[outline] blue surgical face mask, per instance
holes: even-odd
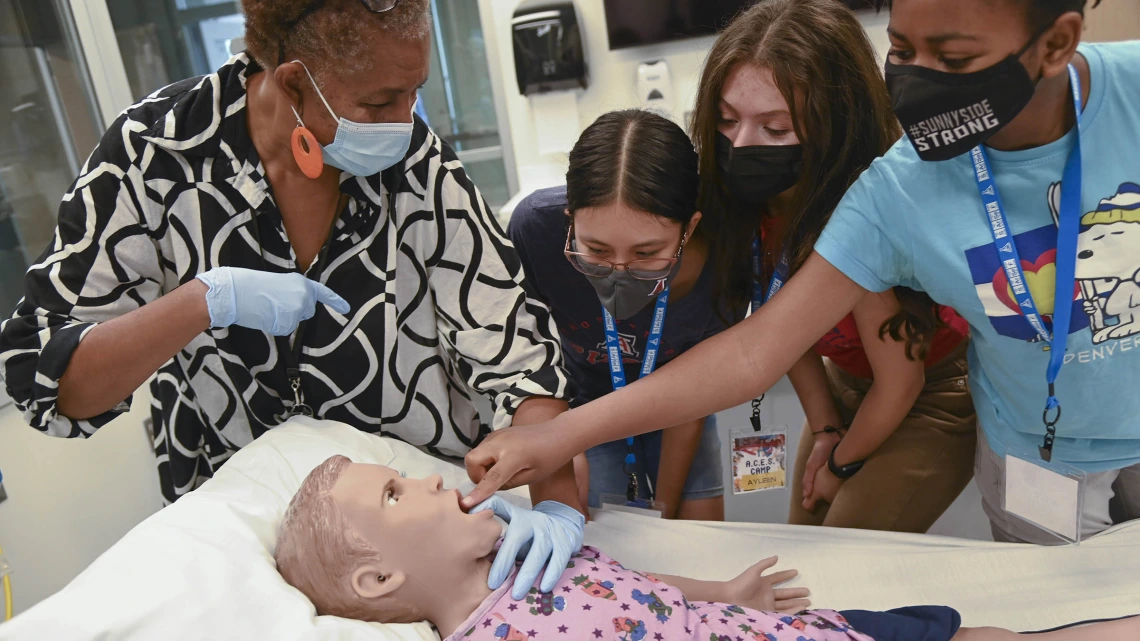
[[[403,160],[409,148],[413,131],[413,123],[358,123],[336,116],[306,66],[298,60],[308,75],[319,97],[333,118],[338,120],[338,126],[333,144],[322,147],[325,164],[342,170],[356,176],[366,177],[374,175],[397,164]],[[301,119],[294,107],[294,114]]]

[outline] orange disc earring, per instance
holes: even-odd
[[[298,125],[293,131],[291,137],[291,146],[293,155],[298,166],[304,175],[311,179],[315,179],[322,175],[324,165],[323,160],[323,153],[319,143],[313,134],[304,125],[299,115],[294,107],[294,112],[298,120]]]

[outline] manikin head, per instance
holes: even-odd
[[[453,594],[457,587],[486,581],[488,560],[502,531],[490,510],[469,516],[460,509],[458,490],[443,490],[440,476],[411,480],[389,467],[353,463],[343,455],[329,458],[310,473],[290,503],[280,528],[275,557],[280,574],[314,603],[319,614],[383,623],[409,623],[432,618],[432,605]]]

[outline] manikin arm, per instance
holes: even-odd
[[[778,562],[778,557],[770,557],[755,564],[730,581],[707,581],[675,576],[656,574],[652,576],[679,589],[689,601],[707,601],[731,604],[762,611],[792,613],[800,612],[810,606],[809,596],[810,592],[807,588],[778,588],[774,587],[794,579],[799,573],[795,570],[787,570],[768,575],[763,574]]]

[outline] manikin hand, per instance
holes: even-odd
[[[349,304],[329,288],[298,273],[279,273],[232,267],[218,267],[196,277],[209,287],[206,298],[212,327],[225,327],[237,325],[280,336],[291,335],[302,322],[315,315],[317,303],[323,303],[343,315],[350,311]]]
[[[551,592],[563,574],[572,555],[580,550],[583,543],[585,517],[575,509],[555,501],[542,501],[532,510],[517,506],[497,496],[493,496],[470,511],[471,515],[488,509],[508,523],[507,531],[488,578],[488,587],[494,590],[501,587],[517,560],[524,559],[510,592],[515,601],[525,598],[545,566],[540,590],[545,593]]]
[[[796,588],[776,589],[774,586],[790,581],[798,575],[797,570],[788,570],[765,576],[764,572],[772,568],[779,560],[774,556],[756,563],[737,577],[724,583],[725,599],[728,603],[761,611],[794,614],[802,611],[810,606],[810,601],[806,598],[811,594],[807,588]]]

